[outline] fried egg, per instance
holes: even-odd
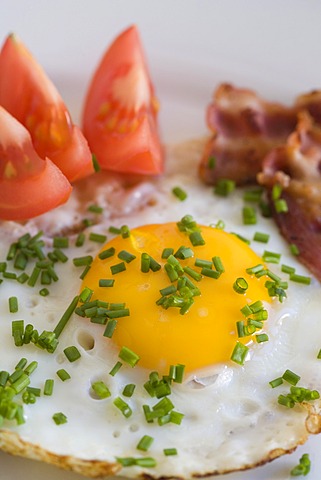
[[[1,371],[11,374],[5,383],[5,373],[1,374],[0,400],[15,387],[19,392],[13,399],[18,408],[11,416],[0,401],[2,421],[0,443],[3,450],[41,460],[94,477],[110,475],[190,478],[251,468],[291,451],[305,441],[309,432],[318,433],[320,421],[317,389],[320,384],[321,312],[320,285],[296,259],[270,219],[263,218],[257,208],[257,224],[243,225],[244,191],[238,190],[225,197],[215,195],[212,188],[202,185],[197,176],[197,164],[202,145],[193,141],[187,145],[168,149],[168,166],[164,177],[125,188],[119,178],[98,176],[77,187],[68,204],[23,225],[4,221],[1,226],[1,287]],[[20,240],[26,249],[39,240],[42,251],[48,254],[54,273],[49,281],[42,258],[31,258],[24,271],[16,257],[6,260],[8,251]],[[305,388],[308,395],[296,402],[288,395],[292,386]],[[281,283],[283,293],[279,296],[268,291],[276,277]],[[172,193],[177,185],[185,190],[187,197],[183,202]],[[288,281],[291,268],[308,284]],[[266,243],[253,240],[256,232],[267,233]],[[55,240],[57,236],[68,238],[68,246]],[[58,341],[54,344],[50,335],[42,332],[55,332]],[[24,344],[28,324],[32,339]],[[263,269],[263,275],[254,274],[253,266]],[[23,271],[30,275],[24,282]],[[35,241],[29,239],[41,232]]]

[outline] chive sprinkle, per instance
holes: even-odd
[[[91,232],[89,235],[89,240],[98,243],[105,243],[107,239],[107,236],[102,234],[94,233],[96,232]]]
[[[253,225],[257,223],[257,219],[255,210],[254,208],[249,206],[245,206],[242,211],[243,217],[243,221],[244,225]]]
[[[247,346],[239,342],[236,342],[236,344],[234,348],[231,356],[231,360],[241,365],[243,365],[249,349]]]
[[[93,213],[99,214],[103,213],[103,208],[101,206],[94,204],[93,204],[88,207],[88,211],[92,212]]]
[[[115,253],[115,248],[113,247],[111,247],[99,253],[98,257],[102,260],[105,259],[112,257]]]
[[[310,471],[311,466],[311,462],[308,454],[304,453],[301,457],[299,461],[299,464],[294,467],[290,472],[291,476],[299,476],[301,475],[306,476]]]
[[[282,377],[283,379],[284,380],[294,386],[299,382],[300,378],[301,377],[290,370],[287,369],[284,373]]]
[[[270,235],[265,233],[259,232],[255,232],[253,239],[255,241],[263,243],[268,243],[270,236]]]
[[[69,246],[69,241],[68,237],[54,237],[53,242],[54,249],[55,248],[68,248]]]
[[[65,381],[71,378],[70,374],[64,369],[59,369],[56,373],[59,378],[63,381]]]
[[[136,387],[136,385],[134,384],[127,384],[124,388],[122,394],[127,397],[131,397],[133,394]]]
[[[79,296],[75,296],[68,307],[64,313],[53,331],[57,339],[59,337],[76,308],[77,304],[78,304]]]
[[[169,256],[174,254],[174,249],[172,248],[164,248],[164,249],[161,256],[162,259],[167,259]]]
[[[137,364],[140,359],[139,355],[138,355],[131,350],[127,347],[123,346],[120,351],[119,354],[119,358],[130,365],[132,367],[133,367]]]
[[[129,418],[132,414],[132,410],[128,404],[120,397],[116,397],[113,403],[121,412],[124,416],[124,417]]]
[[[109,373],[111,376],[115,376],[118,371],[119,371],[123,364],[119,361],[117,361],[115,365],[113,367]]]
[[[66,415],[61,412],[57,412],[59,413],[55,413],[52,418],[56,424],[57,425],[61,425],[65,423],[67,423],[67,419]]]
[[[81,357],[81,355],[77,347],[75,346],[71,346],[67,347],[63,350],[67,358],[71,363],[77,360]]]
[[[9,311],[10,313],[14,313],[18,312],[18,301],[17,297],[10,297],[9,300]]]
[[[82,232],[78,234],[77,238],[75,243],[76,247],[80,247],[84,245],[85,239],[86,238],[84,233]]]
[[[153,437],[152,437],[148,435],[144,435],[140,440],[138,443],[136,448],[139,450],[144,451],[148,451],[154,440]]]
[[[54,384],[54,380],[52,379],[47,379],[45,382],[44,391],[44,395],[51,396],[53,392]]]
[[[235,190],[235,183],[233,180],[225,179],[219,179],[216,184],[214,191],[215,194],[221,196],[226,197]]]
[[[107,398],[111,396],[111,393],[109,389],[106,384],[102,381],[97,381],[93,383],[92,384],[92,388],[95,393],[99,399],[103,399]]]
[[[177,199],[181,201],[182,201],[186,200],[187,196],[187,194],[181,187],[177,186],[172,189],[172,192]]]
[[[126,266],[124,262],[120,262],[120,263],[113,265],[110,268],[110,270],[113,276],[114,275],[120,273],[126,270]]]
[[[118,256],[118,258],[128,263],[132,262],[136,257],[135,255],[125,250],[123,250],[119,252],[117,256]]]
[[[163,449],[163,452],[165,456],[173,456],[178,454],[177,449],[175,448],[167,448]]]
[[[248,287],[248,283],[247,282],[243,277],[240,277],[236,279],[233,285],[233,288],[235,292],[239,294],[243,294],[247,291]]]
[[[115,280],[113,279],[100,279],[99,282],[99,287],[113,287],[115,282]]]

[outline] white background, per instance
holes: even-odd
[[[0,43],[12,31],[19,35],[56,84],[76,121],[80,120],[83,97],[91,75],[99,59],[112,39],[129,25],[136,23],[139,28],[161,105],[161,126],[164,142],[176,142],[207,133],[205,122],[205,108],[218,82],[228,81],[240,86],[254,88],[268,99],[289,102],[299,93],[321,87],[321,1],[314,0],[154,0],[0,0]],[[293,454],[251,472],[228,475],[225,480],[285,480],[290,478],[289,472],[303,452],[309,452],[313,466],[308,480],[320,479],[321,459],[318,453],[321,449],[321,438],[313,438]],[[52,467],[0,454],[0,480],[54,480],[77,480],[83,477],[74,474],[62,472]]]

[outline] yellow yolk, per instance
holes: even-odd
[[[87,286],[94,291],[92,299],[97,299],[112,303],[125,303],[131,314],[119,319],[112,339],[119,347],[126,346],[140,356],[139,365],[163,373],[168,372],[169,366],[180,363],[185,365],[188,371],[217,363],[229,361],[237,338],[236,321],[244,319],[239,309],[257,300],[270,301],[264,284],[267,277],[259,279],[246,273],[246,269],[262,262],[260,258],[243,242],[233,235],[212,227],[201,227],[202,236],[206,243],[202,246],[192,246],[187,234],[179,231],[175,222],[158,225],[148,225],[131,230],[129,238],[117,237],[104,246],[103,251],[111,247],[115,247],[115,255],[110,258],[102,260],[97,256],[83,283],[83,287]],[[164,308],[155,303],[161,297],[160,290],[172,284],[163,266],[167,262],[161,258],[164,248],[171,247],[175,252],[183,245],[193,249],[193,257],[183,260],[179,260],[182,266],[189,266],[199,273],[202,269],[195,266],[195,259],[210,260],[219,255],[226,271],[217,279],[203,276],[198,282],[190,278],[202,294],[194,297],[194,303],[186,314],[182,315],[177,307]],[[141,255],[144,251],[162,265],[160,271],[144,273],[141,270]],[[125,262],[126,270],[113,275],[109,267],[122,262],[117,256],[123,249],[137,257],[129,263]],[[248,288],[245,294],[236,293],[233,288],[234,281],[240,277],[246,278]],[[114,287],[99,287],[99,279],[114,279]]]

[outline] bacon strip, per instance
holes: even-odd
[[[321,123],[321,92],[316,91],[300,96],[292,107],[286,107],[279,104],[266,102],[259,98],[255,92],[245,89],[239,89],[227,84],[221,84],[214,93],[213,101],[207,109],[207,123],[212,132],[212,136],[206,144],[199,168],[199,175],[205,183],[214,184],[220,179],[225,178],[234,180],[238,186],[256,182],[256,175],[261,171],[263,158],[272,149],[285,143],[288,136],[295,129],[298,112],[307,109],[317,122]]]
[[[299,249],[299,259],[321,282],[321,127],[314,122],[310,114],[304,112],[299,115],[298,125],[295,132],[290,135],[285,146],[276,148],[267,155],[263,163],[263,171],[258,176],[258,182],[267,187],[274,217],[282,234],[289,243],[294,243]],[[273,207],[271,196],[272,187],[276,184],[282,185],[282,197],[287,202],[288,212],[284,213],[277,213]]]

